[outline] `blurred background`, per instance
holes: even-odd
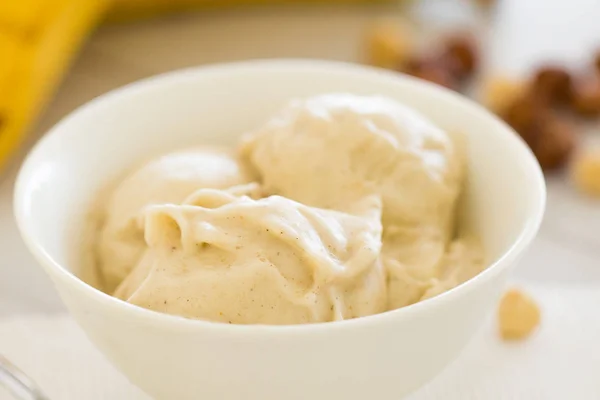
[[[541,232],[516,273],[515,281],[524,286],[544,285],[571,294],[600,288],[600,131],[596,116],[600,115],[600,4],[597,0],[341,0],[323,1],[205,0],[0,0],[0,161],[3,170],[0,191],[0,317],[38,313],[59,313],[64,310],[50,283],[25,248],[17,232],[12,213],[12,191],[15,175],[26,152],[46,131],[76,107],[112,89],[149,76],[186,67],[248,59],[288,57],[326,59],[369,64],[422,77],[473,97],[511,124],[528,143],[544,167],[549,189],[548,208]]]

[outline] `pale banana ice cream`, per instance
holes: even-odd
[[[440,287],[455,286],[463,281],[455,277],[472,276],[478,273],[484,265],[480,255],[475,263],[465,254],[465,263],[456,263],[456,268],[468,272],[452,274],[445,272],[448,263],[446,253],[458,245],[453,243],[456,203],[464,181],[465,163],[461,136],[448,134],[414,110],[391,99],[377,96],[358,96],[343,94],[327,94],[293,102],[256,131],[246,136],[241,144],[241,155],[256,171],[266,191],[279,194],[310,205],[352,212],[353,202],[367,195],[378,195],[383,201],[383,227],[381,260],[386,269],[388,286],[388,308],[393,309],[417,302]],[[481,255],[479,247],[470,241],[466,246]]]
[[[384,223],[436,225],[446,229],[453,219],[455,202],[461,186],[464,160],[454,139],[414,110],[388,98],[376,96],[359,96],[344,94],[327,94],[293,102],[273,117],[262,127],[248,135],[242,141],[240,154],[256,171],[267,191],[285,196],[308,205],[350,211],[354,200],[373,193],[382,197]]]
[[[151,160],[129,174],[121,181],[107,199],[103,215],[102,229],[100,234],[97,255],[100,274],[105,290],[112,291],[130,273],[145,249],[144,231],[140,221],[146,206],[154,204],[180,203],[199,188],[225,189],[232,186],[250,182],[252,178],[229,149],[206,147],[170,153]]]
[[[144,225],[147,249],[140,263],[115,292],[116,296],[139,306],[178,315],[199,317],[215,321],[234,323],[294,324],[340,320],[369,315],[385,311],[387,302],[385,274],[379,259],[381,227],[379,198],[365,198],[362,203],[363,214],[359,216],[306,206],[284,197],[272,196],[257,200],[244,196],[238,197],[225,191],[200,189],[180,205],[155,205],[146,209]]]
[[[148,163],[118,184],[103,212],[104,218],[96,251],[98,268],[105,281],[104,291],[138,306],[185,317],[240,324],[295,324],[333,321],[366,316],[409,305],[451,289],[482,271],[485,262],[481,246],[474,236],[456,236],[456,203],[463,186],[466,164],[459,135],[450,135],[410,108],[386,97],[328,94],[291,102],[259,129],[243,137],[237,158],[225,150],[203,149],[171,154]]]

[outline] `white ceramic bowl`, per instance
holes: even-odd
[[[492,308],[512,267],[535,235],[543,215],[545,188],[541,171],[531,152],[510,128],[482,108],[452,92],[412,78],[360,66],[326,62],[290,60],[284,61],[257,61],[205,67],[176,72],[142,81],[98,98],[73,113],[50,131],[37,145],[24,163],[16,184],[15,211],[19,227],[27,245],[54,282],[64,302],[91,340],[132,382],[157,399],[238,399],[397,399],[426,383],[457,355]],[[484,272],[468,282],[437,297],[396,311],[342,322],[295,326],[239,326],[184,319],[139,308],[111,297],[82,282],[75,274],[82,264],[76,255],[88,207],[100,189],[144,157],[179,148],[203,144],[233,144],[242,132],[255,127],[290,98],[334,91],[387,95],[417,109],[445,129],[464,132],[468,138],[469,171],[465,205],[466,214],[480,234],[492,263]]]

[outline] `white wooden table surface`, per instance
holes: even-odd
[[[266,57],[305,57],[358,61],[361,34],[373,17],[397,12],[394,7],[377,7],[323,8],[296,7],[227,11],[175,16],[158,20],[101,28],[87,44],[58,93],[31,136],[29,146],[60,118],[79,105],[111,89],[147,76],[179,68],[208,63]],[[596,0],[501,0],[494,21],[482,19],[465,1],[424,0],[412,11],[417,17],[434,21],[441,27],[457,24],[483,25],[490,33],[485,42],[488,55],[487,66],[491,69],[522,73],[541,60],[581,61],[586,59],[591,49],[600,44],[600,3]],[[541,281],[600,287],[600,201],[585,200],[575,193],[563,177],[557,176],[549,180],[548,210],[540,234],[518,270],[516,278],[522,281]],[[62,306],[48,280],[27,252],[17,232],[12,214],[12,188],[21,155],[5,174],[0,186],[0,317],[6,314],[62,311]],[[600,139],[600,133],[593,128],[585,140],[592,141]]]

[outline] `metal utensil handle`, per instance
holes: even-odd
[[[7,389],[17,400],[49,400],[49,398],[45,396],[31,379],[4,357],[0,355],[0,385]]]

